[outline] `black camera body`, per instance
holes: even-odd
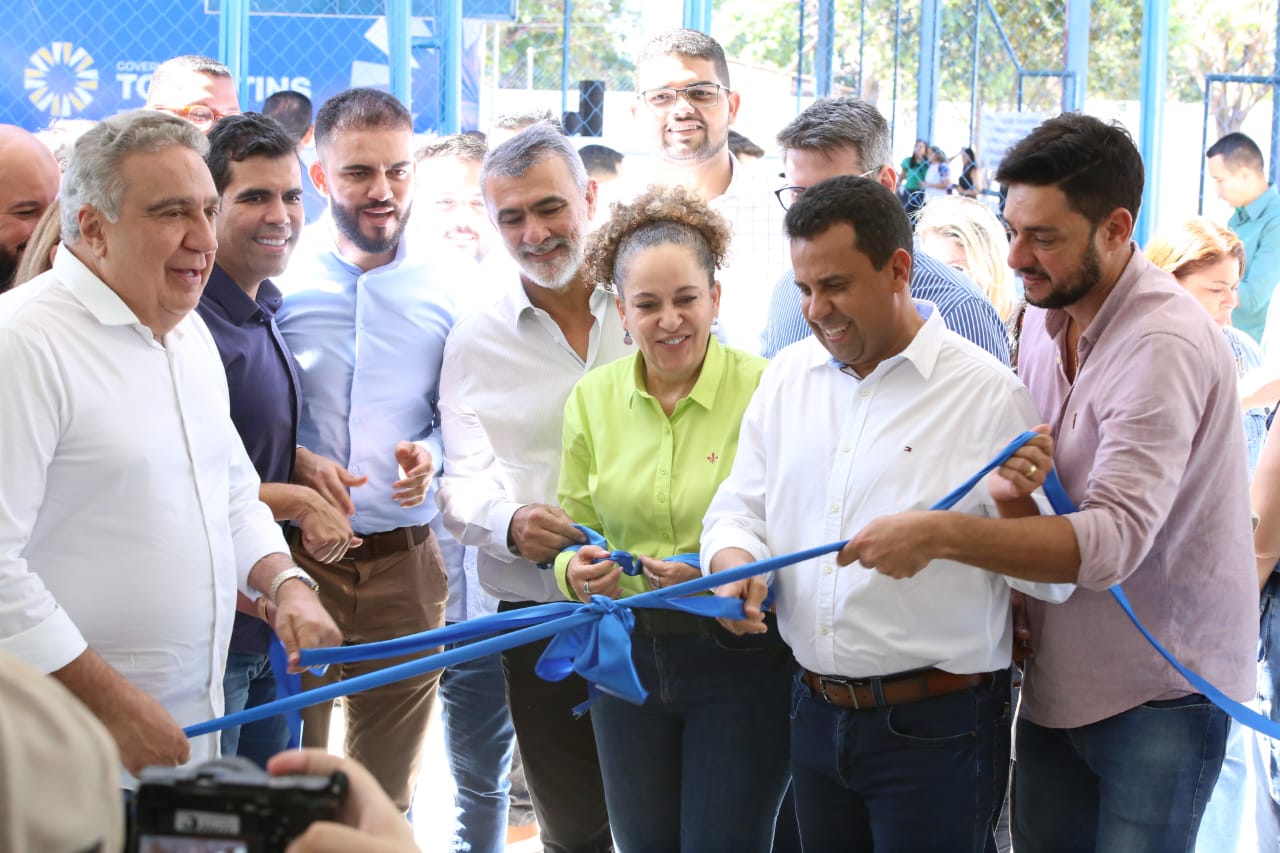
[[[280,853],[315,820],[336,821],[348,789],[348,778],[339,771],[330,776],[270,776],[245,758],[221,758],[188,768],[147,768],[141,773],[130,820],[130,850],[146,853]]]

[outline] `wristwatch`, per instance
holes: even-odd
[[[297,579],[318,594],[319,585],[304,569],[294,566],[279,573],[272,582],[268,594],[269,599],[278,606],[278,590],[285,582]]]

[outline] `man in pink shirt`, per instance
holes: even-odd
[[[855,535],[840,557],[897,577],[910,577],[935,558],[949,558],[1018,578],[1079,584],[1076,593],[1060,606],[1027,601],[1035,655],[1027,664],[1016,736],[1014,843],[1021,850],[1190,850],[1222,760],[1229,719],[1169,666],[1135,629],[1106,589],[1121,583],[1141,620],[1178,659],[1239,701],[1253,697],[1258,595],[1253,561],[1246,462],[1232,357],[1209,318],[1172,278],[1149,263],[1130,239],[1142,192],[1143,164],[1124,129],[1076,113],[1047,120],[1006,154],[996,178],[1009,188],[1005,215],[1013,233],[1008,263],[1022,276],[1029,307],[1022,333],[1019,370],[1054,439],[1053,457],[1026,453],[1008,463],[1025,472],[1022,502],[1000,505],[1001,519],[919,511],[878,519]],[[1029,495],[1052,463],[1079,511],[1067,516],[1042,516]]]

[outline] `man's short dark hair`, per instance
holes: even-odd
[[[313,105],[311,99],[302,93],[292,90],[283,90],[270,95],[264,102],[262,113],[278,121],[297,144],[301,141],[311,127],[313,120]]]
[[[1239,132],[1233,132],[1222,137],[1207,150],[1206,157],[1221,156],[1225,165],[1233,172],[1246,168],[1258,175],[1264,174],[1264,161],[1261,149],[1249,136]]]
[[[593,178],[606,177],[616,177],[624,158],[622,153],[610,147],[596,144],[590,144],[579,149],[579,154],[589,176]]]
[[[730,127],[728,134],[728,147],[735,157],[743,157],[762,158],[766,154],[763,149],[749,138]]]
[[[711,62],[720,83],[727,88],[731,85],[727,60],[722,46],[708,35],[692,29],[672,29],[653,36],[642,49],[635,63],[637,70],[646,62],[655,58],[673,55],[689,58],[699,59]]]
[[[1139,212],[1144,181],[1144,168],[1141,156],[1126,129],[1116,122],[1105,122],[1093,116],[1072,112],[1048,119],[1012,147],[1005,155],[997,171],[996,180],[1005,185],[1057,186],[1064,194],[1070,207],[1081,214],[1095,227],[1116,208],[1127,209],[1136,220]]]
[[[899,248],[912,253],[912,229],[901,202],[895,194],[877,181],[850,175],[831,178],[805,190],[788,210],[783,224],[789,239],[811,239],[841,223],[851,225],[855,234],[854,249],[867,257],[876,271],[882,270]]]
[[[249,112],[225,117],[216,123],[208,134],[209,150],[206,156],[206,161],[218,192],[221,196],[231,179],[231,163],[257,156],[272,158],[296,156],[294,140],[277,120],[259,113]]]
[[[316,116],[314,133],[317,148],[321,148],[334,133],[345,130],[369,130],[402,129],[412,132],[413,126],[412,114],[395,96],[383,91],[371,88],[352,88],[334,95],[324,102]]]
[[[819,98],[789,122],[777,135],[777,141],[782,150],[817,150],[827,152],[840,148],[851,147],[859,153],[858,171],[872,170],[891,163],[891,136],[887,121],[876,107],[856,97]]]
[[[487,145],[483,136],[467,133],[461,133],[441,137],[419,148],[415,154],[415,161],[420,162],[424,160],[449,157],[466,162],[482,163],[487,152]]]

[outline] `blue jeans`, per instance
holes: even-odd
[[[438,689],[446,750],[456,788],[455,802],[457,817],[451,850],[473,853],[501,853],[506,843],[510,785],[508,778],[514,741],[514,732],[508,710],[500,655],[495,654],[448,667],[441,675]]]
[[[710,622],[702,634],[687,636],[632,635],[632,656],[640,681],[649,694],[641,707],[602,693],[590,708],[611,826],[619,852],[638,853],[677,851],[743,853],[770,851],[777,812],[787,783],[787,683],[795,667],[789,650],[776,634],[737,638]]]
[[[223,683],[225,702],[225,712],[229,714],[260,706],[276,699],[276,686],[267,655],[231,652],[228,657]],[[267,759],[288,747],[289,731],[286,719],[282,714],[221,732],[221,753],[227,756],[240,755],[265,768]]]
[[[994,832],[1008,776],[1011,720],[1009,674],[1001,671],[991,683],[916,702],[858,710],[846,709],[825,702],[797,677],[792,686],[791,767],[802,843],[805,851],[937,851],[943,853],[994,851]]]
[[[1034,851],[1122,851],[1126,853],[1170,853],[1193,850],[1199,825],[1223,762],[1229,718],[1202,695],[1194,694],[1179,699],[1147,703],[1092,724],[1070,729],[1049,729],[1020,718],[1017,729],[1017,756],[1013,802],[1014,849]]]
[[[1261,594],[1261,608],[1258,689],[1261,711],[1275,721],[1280,721],[1280,601],[1280,573],[1273,571]],[[1280,821],[1280,740],[1263,738],[1267,761],[1264,778],[1269,791],[1272,814],[1271,822]]]

